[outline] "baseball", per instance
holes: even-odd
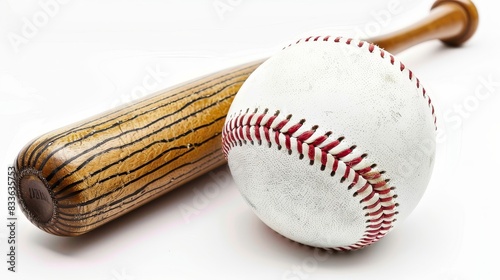
[[[228,114],[222,134],[223,150],[235,181],[244,199],[262,221],[278,233],[294,241],[311,246],[342,251],[360,249],[378,241],[409,215],[419,202],[429,181],[434,164],[436,119],[431,99],[416,76],[394,56],[370,43],[341,37],[319,36],[300,39],[273,56],[253,72],[235,97]]]

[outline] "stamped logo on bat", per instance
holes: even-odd
[[[49,203],[50,203],[48,199],[44,193],[39,190],[35,188],[29,188],[29,198],[31,199],[35,199],[45,201]]]

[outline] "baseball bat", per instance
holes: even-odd
[[[225,163],[221,150],[220,135],[225,118],[233,97],[247,78],[264,60],[253,62],[215,73],[151,95],[134,102],[37,137],[23,148],[15,161],[17,198],[21,209],[30,221],[44,231],[61,236],[78,236],[94,229],[140,206]],[[475,32],[478,22],[478,12],[470,0],[438,0],[434,4],[429,15],[424,19],[411,26],[393,33],[367,40],[393,53],[397,53],[419,43],[438,38],[449,45],[458,46],[470,38]]]

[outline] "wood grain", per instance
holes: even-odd
[[[35,139],[23,148],[15,162],[17,177],[17,196],[21,208],[30,221],[43,230],[56,235],[75,236],[88,232],[128,212],[225,163],[221,150],[220,133],[232,99],[246,79],[263,61],[258,61],[216,73],[171,89],[160,92],[139,100],[131,105],[118,108],[45,134]],[[389,51],[396,53],[424,40],[442,38],[453,44],[462,43],[471,36],[470,29],[475,31],[474,22],[464,15],[463,1],[436,1],[446,3],[445,8],[433,9],[428,19],[388,36],[377,38],[373,41]],[[469,36],[462,37],[466,29]],[[472,29],[463,27],[471,25]]]
[[[394,53],[398,53],[415,45],[431,40],[439,39],[444,43],[450,46],[456,47],[461,45],[471,38],[478,28],[479,18],[478,12],[474,4],[469,0],[437,0],[433,5],[430,13],[427,17],[412,25],[392,33],[376,37],[370,39],[371,42],[387,49]]]
[[[17,158],[16,164],[20,180],[29,176],[31,185],[24,188],[20,181],[20,189],[48,190],[54,213],[47,220],[47,214],[36,208],[39,203],[33,198],[28,205],[29,194],[19,196],[20,203],[30,220],[42,229],[53,234],[73,236],[82,234],[107,222],[225,163],[221,153],[220,133],[229,107],[234,96],[243,83],[262,61],[223,71],[184,85],[152,95],[135,103],[42,135],[24,148]]]

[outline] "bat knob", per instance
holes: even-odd
[[[449,20],[458,22],[461,26],[461,30],[458,34],[448,38],[441,39],[442,42],[450,46],[460,46],[472,37],[476,31],[478,27],[479,18],[478,11],[476,7],[472,1],[468,0],[437,0],[433,5],[431,9],[432,11],[436,11],[440,8],[443,12],[452,10],[453,12],[452,16],[448,17]]]
[[[54,201],[45,180],[36,170],[26,169],[19,173],[17,178],[18,190],[17,188],[19,203],[23,212],[24,212],[30,221],[39,227],[42,227],[51,221],[55,211]]]

